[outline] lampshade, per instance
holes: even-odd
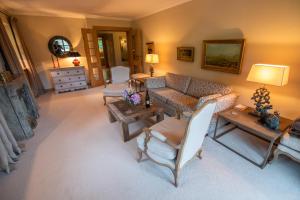
[[[278,65],[264,64],[254,64],[251,69],[248,75],[247,80],[248,81],[250,81],[265,84],[279,86],[283,86],[287,84],[288,83],[289,71],[289,66]]]
[[[70,56],[68,57],[80,57],[81,56],[79,52],[71,51],[70,51],[68,55]]]
[[[147,63],[154,64],[159,63],[159,58],[158,54],[146,54],[145,61]]]

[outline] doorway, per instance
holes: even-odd
[[[100,58],[100,63],[103,70],[103,74],[104,80],[109,80],[110,78],[110,68],[116,66],[123,66],[128,67],[130,68],[128,60],[128,55],[127,36],[126,32],[114,31],[97,31],[97,39]]]
[[[142,51],[141,32],[130,28],[124,27],[109,27],[95,26],[91,29],[82,28],[82,33],[85,49],[89,72],[89,75],[92,87],[103,85],[106,80],[110,79],[110,68],[116,66],[125,66],[130,68],[131,73],[135,73],[142,72]]]

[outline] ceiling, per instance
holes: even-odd
[[[108,18],[126,20],[132,20],[144,17],[155,13],[175,6],[192,0],[0,0],[0,8],[5,10],[12,14],[26,15],[49,16],[69,17],[82,18]]]

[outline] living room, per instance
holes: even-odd
[[[300,182],[299,93],[300,86],[298,73],[300,44],[300,1],[296,0],[228,0],[156,0],[151,2],[143,1],[96,1],[92,0],[67,2],[32,0],[24,2],[0,0],[1,4],[1,67],[1,104],[0,126],[2,144],[11,151],[1,149],[0,199],[173,199],[298,199]],[[237,52],[231,64],[211,65],[207,58],[215,47],[215,52]],[[122,36],[115,36],[117,45],[109,43],[110,39],[100,41],[100,36],[123,32]],[[166,166],[156,157],[162,151],[172,162]],[[108,56],[113,48],[116,61],[121,61],[110,64]],[[60,80],[78,78],[78,83],[67,81],[65,86]],[[61,42],[64,49],[62,53],[57,50],[57,42]],[[73,76],[61,77],[58,73],[63,74],[70,72]],[[184,152],[194,152],[189,162],[183,161],[192,154]],[[4,140],[4,136],[11,139],[8,146]],[[18,114],[20,108],[25,114]],[[143,160],[137,163],[141,155]],[[193,135],[194,128],[198,134]]]

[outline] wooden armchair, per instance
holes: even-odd
[[[209,127],[210,122],[216,106],[216,101],[212,100],[205,103],[198,110],[194,112],[190,120],[188,121],[175,118],[168,118],[160,122],[149,128],[144,129],[144,132],[137,138],[138,152],[139,156],[138,161],[141,161],[144,154],[151,160],[158,164],[166,167],[170,169],[174,176],[176,188],[178,184],[178,178],[180,170],[193,158],[196,156],[201,158],[202,144]]]
[[[120,66],[116,66],[111,68],[111,79],[106,81],[105,83],[105,87],[103,90],[103,95],[104,105],[106,105],[106,98],[109,97],[121,97],[124,90],[128,88],[128,82],[130,79],[130,71],[129,67]]]

